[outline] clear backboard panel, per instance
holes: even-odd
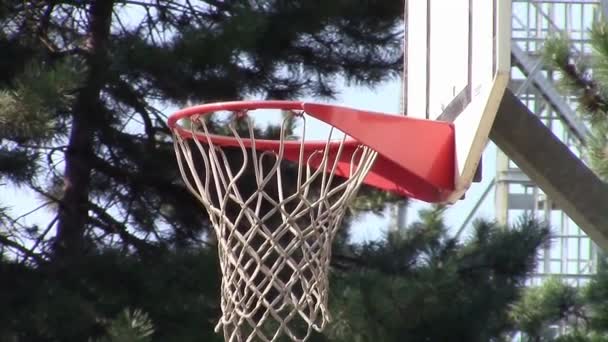
[[[507,85],[510,67],[511,0],[406,0],[406,11],[405,96],[406,115],[421,118],[454,122],[456,130],[456,191],[452,200],[459,198],[471,183],[476,173],[499,104]]]

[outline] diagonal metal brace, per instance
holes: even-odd
[[[569,148],[554,135],[511,91],[507,90],[501,102],[490,136],[494,143],[508,155],[519,167],[528,176],[602,249],[608,250],[608,184],[599,179],[580,159],[571,152]]]

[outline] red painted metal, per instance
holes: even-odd
[[[391,115],[330,105],[291,101],[238,101],[207,104],[187,108],[179,111],[170,116],[168,124],[175,132],[185,138],[196,138],[203,142],[209,140],[218,145],[240,147],[235,137],[196,134],[178,125],[178,120],[195,115],[203,115],[217,111],[236,111],[262,109],[278,109],[302,111],[348,134],[353,139],[346,142],[336,171],[337,175],[348,177],[350,158],[360,144],[368,146],[379,153],[373,167],[364,181],[368,185],[403,196],[414,198],[429,202],[442,202],[453,192],[456,169],[455,164],[455,137],[453,124],[446,122],[411,118],[404,116]],[[253,142],[249,139],[242,139],[244,147],[266,150],[279,151],[280,141],[257,139]],[[330,149],[338,149],[340,142],[314,141],[306,141],[304,148],[305,158],[328,145]],[[299,162],[300,141],[284,141],[284,158],[291,161]]]

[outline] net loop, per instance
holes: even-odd
[[[174,129],[174,143],[179,169],[187,187],[196,197],[207,211],[216,236],[222,280],[221,285],[221,317],[215,330],[223,332],[225,340],[230,342],[253,341],[274,342],[284,334],[293,341],[306,341],[313,330],[321,331],[331,319],[328,309],[328,277],[332,242],[350,201],[355,195],[377,156],[376,152],[362,145],[346,151],[348,136],[334,129],[329,130],[325,146],[312,151],[306,149],[306,115],[300,111],[287,111],[280,128],[278,149],[261,151],[256,148],[256,131],[247,111],[232,112],[234,120],[228,125],[229,135],[237,143],[227,147],[214,142],[212,128],[204,115],[192,115],[189,119],[191,136],[186,136]],[[286,160],[285,142],[294,140],[287,137],[289,121],[295,119],[301,120],[302,136],[298,138],[299,146],[296,157]],[[350,155],[348,178],[336,176],[338,160],[342,160]],[[236,125],[245,121],[246,129]],[[335,140],[337,133],[342,138]]]

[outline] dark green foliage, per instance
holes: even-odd
[[[205,250],[193,252],[160,252],[144,259],[108,250],[96,256],[83,258],[73,265],[68,275],[60,272],[48,265],[37,269],[11,263],[0,264],[0,277],[4,280],[0,286],[0,336],[16,336],[21,341],[85,341],[92,337],[100,338],[104,336],[106,327],[112,327],[111,321],[125,314],[125,308],[134,308],[146,313],[155,331],[152,341],[220,341],[213,328],[219,315],[217,255]]]
[[[129,32],[124,50],[121,45],[115,58],[131,67],[128,76],[148,81],[162,92],[163,98],[181,100],[234,99],[248,93],[263,93],[272,98],[284,98],[302,95],[308,92],[318,96],[330,96],[334,94],[335,74],[340,73],[356,83],[369,84],[385,80],[399,67],[400,35],[395,24],[403,9],[399,1],[331,1],[264,1],[254,8],[245,1],[215,3],[215,8],[207,13],[195,16],[184,10],[170,28],[176,32],[175,38],[169,45],[159,46],[144,40],[145,26],[139,31]]]
[[[108,329],[108,336],[100,339],[100,342],[146,342],[151,341],[151,337],[154,332],[153,324],[145,313],[137,310],[133,311],[125,310],[123,313],[113,320],[111,322]]]
[[[330,298],[333,321],[323,335],[315,334],[310,341],[487,341],[508,335],[520,321],[509,319],[510,305],[518,299],[526,278],[533,269],[535,252],[548,241],[549,228],[532,220],[523,220],[517,227],[499,227],[487,222],[479,222],[473,235],[462,243],[451,238],[441,218],[442,208],[422,212],[422,221],[413,224],[402,234],[396,232],[377,242],[343,247],[348,249],[334,255]],[[46,263],[35,269],[11,262],[0,263],[0,277],[5,280],[0,287],[0,336],[16,336],[25,341],[33,340],[70,341],[91,338],[107,341],[122,341],[125,336],[142,335],[142,330],[124,328],[128,317],[144,323],[139,327],[144,331],[155,330],[144,341],[221,341],[221,336],[214,333],[213,328],[219,315],[217,256],[206,247],[190,251],[159,250],[142,257],[110,250],[77,260],[67,274]]]
[[[608,341],[608,276],[607,261],[605,257],[599,261],[598,271],[589,284],[582,292],[589,310],[590,316],[589,321],[592,331],[604,335]]]
[[[33,151],[17,147],[10,148],[8,147],[0,147],[0,176],[5,177],[16,184],[31,182],[36,173],[37,167],[36,163],[37,155]]]
[[[422,221],[414,224],[403,234],[390,234],[385,240],[355,248],[352,259],[345,263],[345,271],[336,273],[332,283],[333,314],[335,319],[327,334],[334,341],[489,341],[500,337],[510,332],[513,326],[509,318],[509,305],[517,299],[526,279],[533,269],[536,251],[549,241],[549,228],[532,220],[523,220],[515,227],[499,227],[489,222],[478,222],[473,236],[463,243],[459,243],[450,237],[441,219],[441,208],[422,213]]]
[[[397,77],[401,69],[401,1],[262,1],[253,6],[251,1],[195,1],[131,2],[98,0],[85,2],[65,2],[45,1],[3,4],[0,11],[0,44],[2,48],[0,91],[0,148],[3,152],[2,178],[29,187],[57,206],[56,240],[51,233],[41,238],[45,256],[55,256],[48,248],[60,249],[59,254],[82,253],[88,239],[107,247],[139,248],[143,245],[163,243],[186,245],[199,242],[210,230],[207,218],[196,199],[185,191],[175,164],[175,156],[162,105],[181,106],[187,101],[235,100],[254,97],[279,99],[313,95],[331,97],[337,93],[336,84],[341,79],[368,86]],[[258,132],[271,138],[278,132],[269,128]]]
[[[257,97],[279,99],[313,95],[330,97],[336,94],[339,79],[368,86],[398,77],[402,66],[401,1],[258,1],[166,1],[93,1],[0,1],[0,183],[2,187],[19,186],[37,194],[30,203],[2,203],[0,214],[0,251],[3,283],[2,340],[18,336],[20,340],[84,341],[107,333],[113,319],[119,330],[126,309],[139,310],[148,315],[154,327],[156,340],[219,339],[211,330],[218,316],[216,259],[202,267],[197,259],[214,249],[209,220],[200,203],[185,189],[178,172],[170,134],[166,126],[167,107],[179,107],[189,100],[200,102]],[[257,132],[270,138],[278,133],[273,127]],[[32,210],[36,215],[17,216],[22,212]],[[184,252],[194,249],[198,258]],[[196,330],[183,329],[196,323]],[[3,209],[17,206],[16,212]]]
[[[521,300],[513,306],[511,313],[512,318],[518,328],[530,338],[534,339],[551,340],[555,338],[555,333],[550,330],[550,327],[569,323],[570,320],[575,319],[583,314],[583,303],[582,299],[579,295],[577,289],[564,283],[558,279],[548,279],[541,287],[534,287],[527,290]]]
[[[546,281],[543,285],[526,290],[522,298],[513,305],[511,312],[511,316],[517,330],[524,332],[527,339],[531,341],[592,342],[608,341],[608,291],[608,272],[605,259],[601,258],[597,274],[593,275],[589,283],[578,288],[568,285],[562,280],[557,278]],[[560,330],[556,330],[559,326]]]

